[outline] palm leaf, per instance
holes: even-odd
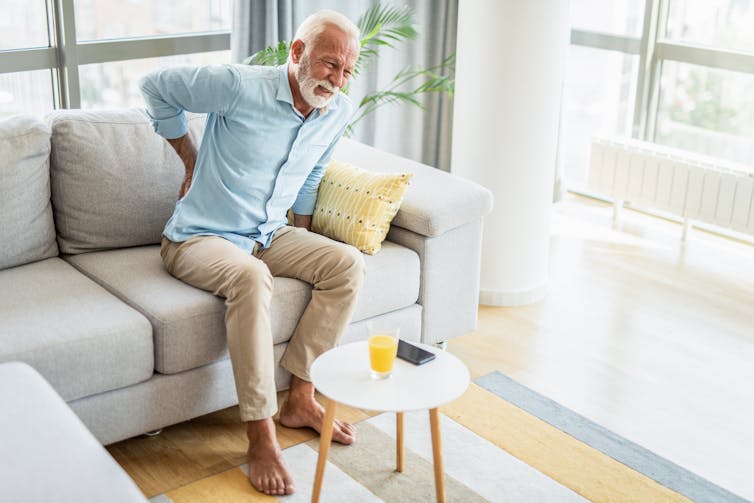
[[[399,103],[405,103],[424,108],[419,96],[429,93],[449,94],[452,98],[454,90],[455,54],[451,54],[439,64],[429,68],[425,68],[414,66],[407,67],[398,72],[387,89],[368,94],[360,102],[355,117],[348,126],[345,132],[346,136],[351,136],[357,123],[377,109],[385,105]],[[418,80],[419,84],[412,87],[408,85]]]
[[[270,46],[252,55],[244,60],[243,63],[249,65],[255,65],[274,66],[284,64],[287,60],[290,47],[290,43],[286,41],[282,41],[275,45]]]
[[[393,48],[397,42],[416,39],[419,35],[415,28],[414,13],[408,6],[398,7],[376,4],[364,13],[356,23],[362,35],[361,44],[361,51],[356,64],[355,74],[359,73],[366,63],[377,56],[380,48],[385,46]]]

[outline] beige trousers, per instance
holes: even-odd
[[[276,232],[269,247],[249,255],[226,239],[215,236],[199,236],[178,244],[163,238],[161,256],[168,272],[182,281],[225,298],[226,310],[225,318],[227,339],[239,402],[241,417],[244,421],[264,419],[273,416],[277,410],[276,388],[274,378],[276,363],[274,359],[270,312],[274,276],[297,278],[313,285],[312,297],[289,342],[281,362],[282,366],[301,379],[309,380],[309,368],[316,357],[337,345],[352,316],[365,273],[363,255],[355,248],[300,228],[286,226]]]

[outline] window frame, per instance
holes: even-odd
[[[53,108],[80,108],[81,102],[79,75],[79,67],[83,65],[198,53],[230,50],[230,30],[170,35],[160,35],[78,42],[76,37],[74,0],[45,0],[49,39],[49,46],[38,48],[21,48],[0,51],[0,74],[40,70],[52,70]]]
[[[619,52],[639,56],[639,68],[636,85],[636,101],[634,105],[632,138],[648,141],[653,141],[657,124],[660,93],[660,82],[663,62],[668,61],[693,64],[714,69],[730,70],[754,75],[754,54],[730,49],[720,49],[683,42],[674,42],[664,37],[671,0],[645,0],[644,18],[640,37],[615,35],[580,29],[571,29],[570,44],[574,45]]]

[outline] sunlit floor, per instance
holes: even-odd
[[[680,242],[681,225],[633,211],[624,211],[622,222],[616,229],[611,227],[611,206],[581,197],[569,196],[555,208],[552,231],[550,292],[544,300],[531,306],[511,308],[481,307],[478,331],[451,341],[450,350],[463,357],[476,376],[497,369],[619,434],[747,499],[754,499],[754,289],[754,246],[694,229],[685,244]]]

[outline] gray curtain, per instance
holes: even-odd
[[[266,47],[282,40],[290,40],[295,32],[293,17],[293,0],[236,0],[234,5],[231,44],[232,60],[236,63],[242,62],[245,58]]]
[[[424,99],[425,110],[406,104],[386,105],[359,123],[352,138],[374,146],[449,171],[452,125],[452,100],[446,96],[426,95]],[[350,95],[356,106],[366,93],[386,87],[400,70],[410,65],[434,66],[455,51],[458,0],[405,0],[394,5],[408,5],[415,11],[419,39],[399,45],[394,49],[383,48],[379,58],[371,63],[360,76],[352,81]],[[378,2],[374,0],[236,0],[231,41],[233,62],[240,62],[248,56],[281,40],[291,40],[297,26],[311,13],[325,8],[339,11],[355,22],[370,7]]]

